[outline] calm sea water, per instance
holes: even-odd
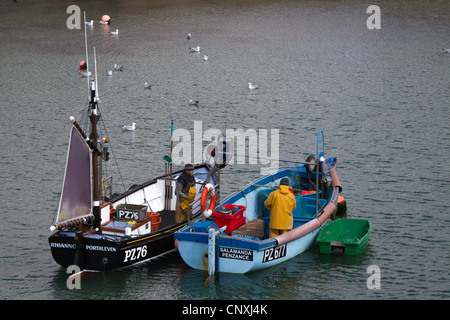
[[[0,7],[0,155],[1,197],[0,299],[350,299],[449,299],[449,193],[450,174],[448,166],[450,136],[449,89],[450,54],[443,53],[442,48],[450,48],[449,1],[443,1],[300,1],[23,1],[18,3],[3,1]],[[47,240],[61,190],[69,132],[69,116],[80,117],[87,98],[87,83],[78,73],[78,62],[85,59],[83,31],[66,28],[67,6],[74,3],[86,11],[87,19],[98,21],[104,13],[113,17],[111,26],[96,25],[87,31],[90,51],[96,46],[102,114],[123,179],[123,185],[115,170],[116,192],[164,172],[163,157],[170,149],[170,121],[174,119],[176,129],[186,129],[193,135],[194,121],[202,121],[202,130],[213,129],[279,129],[279,158],[302,160],[315,151],[316,135],[322,129],[325,133],[325,154],[339,157],[338,170],[347,202],[349,217],[371,219],[373,230],[367,249],[357,257],[332,257],[320,255],[317,246],[286,263],[264,271],[243,275],[219,274],[214,282],[206,283],[207,273],[188,268],[176,252],[134,267],[103,273],[83,274],[81,291],[66,288],[67,273],[52,260]],[[222,191],[225,196],[258,177],[263,164],[247,164],[228,166],[222,177]],[[366,9],[372,3],[381,8],[381,30],[368,30]],[[374,264],[381,269],[380,289],[369,290],[367,268]],[[123,132],[120,126],[137,122],[136,132]],[[105,76],[115,63],[123,65],[124,71]],[[189,46],[201,46],[201,54],[189,53]],[[259,84],[259,90],[248,91],[247,82]],[[189,99],[200,99],[198,107],[187,106]],[[153,85],[152,90],[143,90],[145,80]],[[108,34],[118,28],[118,37]]]

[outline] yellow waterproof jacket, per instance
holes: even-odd
[[[175,219],[177,223],[187,219],[188,206],[194,201],[196,194],[196,190],[195,185],[191,187],[190,186],[188,195],[183,201],[182,199],[179,203],[180,207],[184,210],[179,210],[178,205],[176,208],[176,214]],[[180,221],[178,218],[178,211],[180,211]]]
[[[270,221],[269,228],[274,229],[284,230],[288,230],[293,228],[293,217],[292,213],[296,206],[296,201],[294,196],[289,190],[289,186],[284,185],[280,185],[279,189],[271,192],[268,198],[264,204],[266,208],[271,210],[270,217]]]

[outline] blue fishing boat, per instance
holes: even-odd
[[[245,273],[267,268],[288,260],[304,252],[313,245],[319,232],[337,210],[338,195],[342,190],[335,167],[337,161],[336,157],[325,158],[323,150],[319,152],[319,139],[321,134],[323,146],[324,139],[323,132],[319,132],[317,140],[317,153],[308,157],[305,162],[297,161],[289,161],[292,165],[286,168],[282,168],[275,173],[257,179],[223,200],[209,219],[200,218],[185,226],[175,233],[176,244],[183,260],[192,268],[202,270],[208,270],[210,276],[216,272],[239,273]],[[269,238],[269,231],[270,211],[264,206],[264,202],[272,191],[276,190],[282,178],[289,178],[291,190],[295,197],[296,207],[293,213],[293,229],[273,238]]]

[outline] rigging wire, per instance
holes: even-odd
[[[125,191],[125,186],[123,178],[117,160],[115,156],[111,142],[109,142],[110,152],[113,158],[119,174],[120,180]],[[100,117],[100,119],[103,129],[105,133],[105,136],[109,136],[108,135],[106,128],[104,120],[103,122],[103,117]],[[99,114],[101,114],[100,110],[98,105],[97,107],[99,111]]]

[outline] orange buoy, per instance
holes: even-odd
[[[109,24],[111,19],[109,15],[103,15],[101,19],[102,22],[105,22]]]
[[[338,197],[337,208],[336,216],[341,217],[345,217],[346,215],[347,210],[347,206],[345,198],[343,196],[339,195]]]

